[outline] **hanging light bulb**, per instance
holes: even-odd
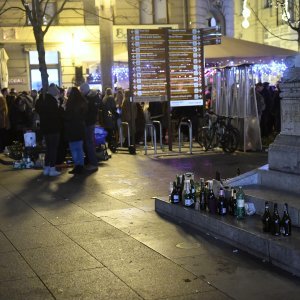
[[[246,29],[250,26],[250,24],[248,20],[246,19],[245,18],[242,22],[242,27]]]
[[[244,19],[242,23],[242,27],[246,29],[250,26],[250,24],[248,20],[249,16],[250,18],[251,13],[250,9],[247,6],[247,0],[244,0],[243,3],[243,8],[242,15]]]

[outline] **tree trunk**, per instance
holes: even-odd
[[[36,41],[37,48],[38,54],[39,64],[39,68],[41,75],[42,84],[43,92],[44,93],[47,91],[49,84],[48,78],[49,76],[47,72],[47,68],[45,56],[44,37],[44,32],[43,34],[42,28],[35,28],[34,30],[34,34]]]

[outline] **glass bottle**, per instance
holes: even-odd
[[[281,232],[283,236],[290,236],[291,234],[291,228],[292,224],[291,219],[288,212],[288,205],[286,202],[284,205],[284,209],[283,216],[281,222]]]
[[[269,208],[269,203],[267,200],[265,203],[265,211],[262,217],[263,228],[263,232],[270,232],[271,230],[271,223],[272,219],[271,218],[271,214]]]
[[[278,212],[278,206],[276,202],[274,205],[274,211],[272,217],[272,222],[271,231],[273,235],[278,236],[280,235],[280,218]]]
[[[190,183],[187,179],[184,184],[183,201],[184,206],[189,207],[191,207],[193,204],[193,200],[191,196],[191,192]]]
[[[200,206],[200,210],[206,211],[207,203],[206,195],[205,186],[204,178],[200,178],[200,192],[199,196]]]
[[[225,194],[223,188],[221,187],[219,191],[218,204],[218,214],[222,216],[225,216],[227,213],[227,207],[226,203]]]
[[[176,179],[177,183],[176,181],[177,192],[179,196],[179,202],[182,203],[182,188],[181,177],[182,176],[178,175],[177,174]]]
[[[192,202],[193,202],[191,206],[194,207],[196,202],[196,190],[194,180],[191,179],[190,182],[190,190]]]
[[[217,203],[213,190],[213,183],[214,182],[210,181],[208,183],[208,190],[209,188],[207,200],[208,204],[209,212],[212,214],[216,214],[217,212]]]
[[[176,182],[174,180],[173,184],[173,188],[171,194],[171,203],[178,204],[180,202],[180,198],[178,192],[178,190],[176,186]]]
[[[228,209],[228,213],[233,216],[236,216],[236,208],[237,204],[236,197],[236,191],[232,186],[231,191],[229,202]]]
[[[244,219],[245,217],[245,195],[243,191],[242,186],[240,186],[236,194],[236,204],[237,202],[236,209],[236,218],[239,219]]]

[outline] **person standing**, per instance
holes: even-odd
[[[98,171],[98,160],[96,155],[95,134],[95,126],[97,122],[98,116],[98,109],[100,100],[97,91],[91,90],[88,83],[83,83],[80,87],[80,91],[83,96],[86,100],[87,104],[87,110],[85,122],[86,127],[85,128],[85,133],[84,148],[86,155],[86,170],[91,171]]]
[[[111,88],[107,88],[105,91],[105,95],[102,100],[102,109],[103,123],[104,127],[108,134],[107,133],[107,137],[108,147],[110,148],[115,145],[114,144],[115,142],[114,137],[114,133],[116,129],[117,109],[117,108],[115,100],[113,96],[113,93]]]
[[[135,137],[136,133],[136,128],[137,110],[137,106],[133,104],[130,100],[131,95],[129,90],[125,90],[125,96],[124,100],[122,104],[122,120],[123,122],[127,122],[129,124],[130,132],[130,144],[129,141],[129,137],[127,136],[125,140],[125,144],[127,144],[129,148],[130,145],[135,145],[135,140],[134,142],[133,137]]]
[[[0,152],[3,152],[5,148],[7,145],[7,131],[9,128],[9,121],[8,110],[5,96],[0,93]]]
[[[66,140],[68,141],[74,164],[74,168],[68,173],[73,174],[81,174],[84,169],[84,156],[83,145],[85,137],[85,131],[86,127],[85,123],[87,111],[88,110],[87,103],[85,99],[80,92],[77,87],[72,87],[65,105],[64,118],[64,131]]]
[[[62,113],[60,105],[58,98],[60,93],[59,89],[57,88],[55,84],[51,84],[48,89],[47,93],[44,96],[42,93],[36,103],[35,107],[40,117],[40,128],[43,135],[44,135],[46,147],[45,160],[45,164],[43,174],[47,176],[57,176],[61,174],[55,167],[56,161],[59,142],[60,134],[62,123]]]

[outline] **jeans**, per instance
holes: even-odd
[[[80,141],[69,142],[69,147],[72,155],[73,161],[75,166],[81,165],[82,167],[84,164],[84,155],[83,146],[83,142],[82,140],[78,140]]]
[[[98,161],[96,155],[95,136],[94,138],[95,132],[94,134],[95,126],[96,125],[90,125],[85,127],[85,139],[84,148],[87,158],[87,162],[92,165],[98,165]]]
[[[51,134],[44,134],[46,146],[45,161],[45,166],[47,166],[54,167],[56,164],[56,162],[58,147],[60,136],[60,134],[58,133],[55,133]]]

